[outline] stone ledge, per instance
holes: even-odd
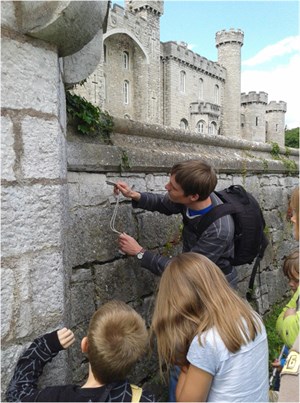
[[[114,132],[111,136],[112,145],[101,144],[99,139],[74,134],[69,131],[68,136],[68,171],[111,172],[125,171],[130,172],[167,172],[174,163],[182,160],[194,158],[201,158],[214,166],[220,173],[233,172],[244,173],[248,172],[263,173],[298,173],[299,169],[298,161],[299,150],[291,148],[289,160],[297,165],[297,170],[293,171],[287,165],[286,149],[280,146],[279,159],[275,159],[271,154],[272,145],[231,138],[217,136],[199,135],[195,133],[184,133],[180,130],[156,125],[146,124],[125,119],[114,118]]]

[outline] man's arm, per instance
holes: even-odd
[[[54,358],[58,353],[60,351],[70,346],[74,341],[74,333],[70,330],[65,328],[45,335],[34,340],[27,350],[23,353],[21,357],[18,361],[12,378],[8,386],[6,393],[6,398],[8,402],[25,401],[35,401],[40,391],[39,391],[37,386],[38,380],[42,373],[44,366]]]

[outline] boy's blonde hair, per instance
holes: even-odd
[[[117,381],[124,380],[135,363],[141,357],[145,351],[148,343],[148,332],[146,328],[145,322],[139,314],[131,307],[122,301],[112,300],[99,308],[94,314],[91,319],[88,331],[88,357],[94,377],[100,382],[105,384]]]
[[[197,253],[189,252],[177,256],[171,260],[162,275],[159,286],[152,321],[152,331],[156,336],[161,371],[164,364],[168,367],[175,364],[183,366],[188,364],[186,357],[188,349],[194,337],[198,334],[200,343],[200,335],[211,328],[215,327],[228,350],[233,353],[237,351],[245,344],[254,339],[256,335],[261,329],[261,320],[248,303],[240,297],[230,286],[221,270],[211,261],[206,257]]]
[[[185,196],[197,194],[199,195],[199,201],[202,201],[208,198],[215,188],[217,183],[217,177],[214,169],[203,161],[199,160],[185,160],[187,161],[180,162],[174,165],[171,170],[170,174],[175,176],[175,180],[181,187],[184,192]]]
[[[285,276],[290,280],[295,280],[299,281],[299,250],[294,250],[290,255],[286,257],[283,266],[283,271]]]

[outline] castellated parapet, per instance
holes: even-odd
[[[264,92],[258,92],[252,91],[248,93],[249,94],[243,93],[241,95],[241,104],[256,103],[267,104],[268,102],[268,94]]]
[[[172,41],[168,41],[170,42],[161,43],[161,53],[165,59],[170,58],[180,62],[180,63],[193,68],[200,72],[204,72],[210,76],[218,78],[225,82],[226,71],[220,64],[211,61],[206,58],[199,55],[188,49],[186,44]]]
[[[131,0],[127,0],[125,2],[126,4],[126,8],[133,12],[138,11],[144,10],[148,10],[159,15],[160,16],[163,14],[164,10],[164,2],[162,1],[149,1]]]
[[[277,101],[270,101],[266,109],[266,113],[275,112],[273,111],[284,112],[284,114],[287,110],[287,103],[283,101],[275,102]]]
[[[226,43],[237,43],[241,45],[242,46],[243,45],[244,37],[244,33],[243,31],[239,29],[235,29],[231,28],[229,31],[225,30],[218,31],[216,34],[216,47],[218,47]]]

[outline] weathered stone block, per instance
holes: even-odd
[[[14,147],[14,138],[13,123],[10,118],[2,116],[1,119],[1,175],[2,179],[9,181],[15,180],[14,166],[16,157]],[[1,5],[2,7],[2,2]]]
[[[22,162],[22,170],[25,178],[47,178],[52,179],[61,177],[62,175],[66,176],[66,168],[62,171],[61,163],[63,162],[62,155],[63,150],[59,146],[61,133],[59,124],[56,118],[53,120],[44,120],[36,118],[27,117],[21,123],[23,146],[21,162]]]
[[[2,229],[3,233],[2,242],[2,252],[4,257],[37,250],[46,247],[58,247],[61,243],[61,225],[60,186],[56,186],[36,184],[31,186],[23,187],[2,187]]]
[[[5,98],[2,97],[2,107],[17,109],[31,109],[57,116],[58,111],[57,96],[58,59],[55,50],[46,49],[47,46],[45,42],[45,48],[33,46],[36,40],[32,40],[33,43],[25,42],[21,47],[19,42],[8,38],[3,38],[1,51],[2,57],[5,62],[2,68],[2,94],[5,94]],[[16,96],[16,94],[22,94],[22,96]]]

